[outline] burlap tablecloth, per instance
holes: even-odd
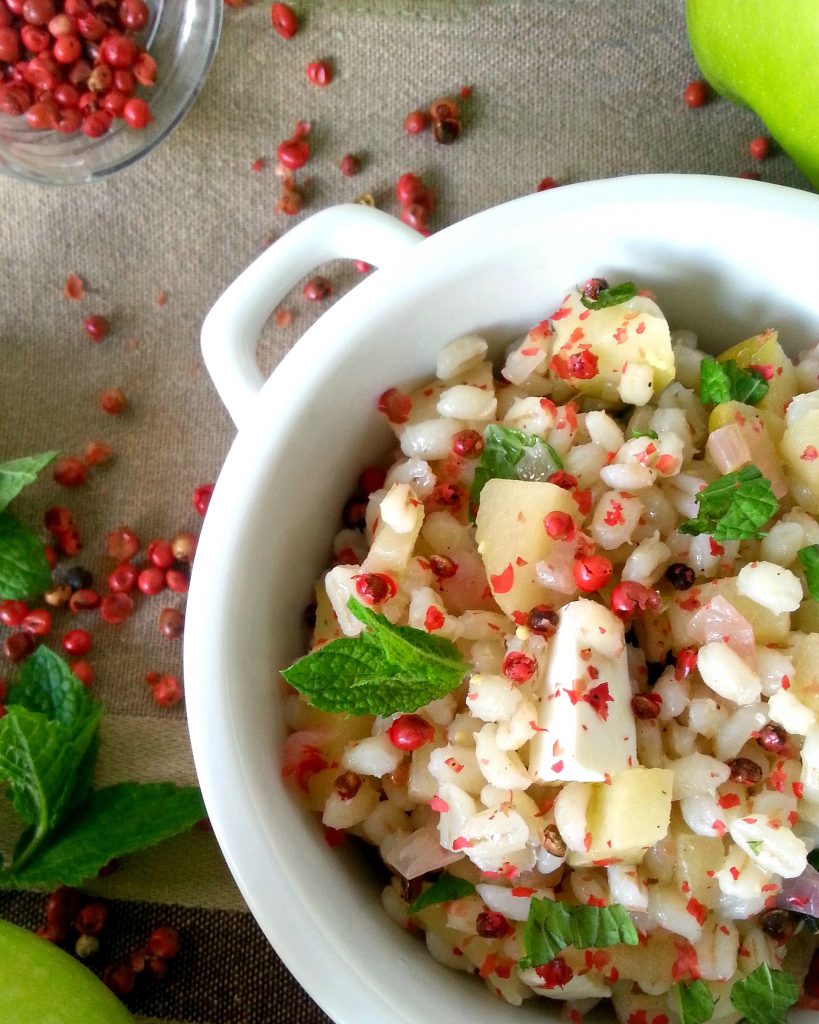
[[[403,171],[418,171],[438,192],[433,229],[534,189],[545,175],[563,183],[637,172],[701,172],[730,175],[757,169],[766,180],[808,187],[786,156],[778,153],[758,166],[747,154],[747,142],[762,129],[754,115],[719,100],[693,111],[682,104],[682,87],[697,73],[685,37],[682,0],[489,2],[296,0],[303,29],[287,43],[271,31],[267,0],[251,0],[243,9],[227,9],[220,47],[206,87],[185,122],[159,149],[129,170],[99,184],[51,189],[0,178],[0,358],[1,460],[51,448],[80,455],[87,440],[101,438],[115,449],[112,463],[95,471],[86,487],[69,493],[46,477],[17,501],[17,514],[36,524],[52,503],[70,504],[86,544],[77,561],[103,579],[111,565],[104,552],[104,533],[126,522],[145,540],[199,527],[190,496],[198,484],[215,479],[235,432],[203,368],[199,352],[200,321],[218,294],[273,238],[324,206],[370,192],[380,207],[397,213],[393,183]],[[164,983],[140,984],[127,1002],[143,1019],[211,1024],[311,1024],[328,1020],[285,971],[242,903],[209,832],[199,830],[126,861],[116,873],[87,887],[110,903],[102,963],[137,947],[156,924],[175,924],[184,946]],[[157,708],[144,681],[146,671],[181,673],[181,642],[162,639],[156,621],[163,606],[184,607],[184,597],[167,593],[140,601],[136,615],[120,627],[94,625],[95,692],[106,703],[99,782],[152,778],[194,782],[183,708]],[[275,145],[291,134],[298,118],[312,121],[311,189],[304,212],[294,219],[276,212]],[[405,113],[468,84],[463,136],[451,147],[402,133]],[[293,322],[267,328],[259,356],[269,370],[322,309],[296,292],[285,304]],[[0,893],[0,915],[33,928],[42,920],[43,897]],[[305,64],[321,57],[332,61],[336,76],[329,88],[317,89],[306,80]],[[109,317],[113,331],[101,345],[89,344],[81,324],[91,312]],[[101,390],[121,386],[130,405],[120,417],[107,416],[97,404]],[[64,278],[73,271],[85,280],[86,298],[72,303],[63,297]],[[355,179],[340,175],[337,162],[347,151],[360,155],[363,169]],[[355,270],[337,265],[328,269],[338,294],[356,282]],[[254,173],[250,165],[261,156],[266,166]]]

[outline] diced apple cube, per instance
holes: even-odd
[[[674,377],[675,364],[668,325],[656,303],[644,296],[638,296],[627,302],[597,310],[589,310],[582,303],[580,290],[575,290],[568,294],[552,317],[554,336],[550,366],[550,377],[567,381],[576,391],[615,402],[620,402],[620,388],[625,368],[630,367],[632,374],[636,367],[645,366],[650,370],[654,393],[660,392]],[[589,355],[596,361],[596,372],[592,377],[574,376],[573,364],[590,362]],[[644,395],[647,401],[651,392],[650,387]]]
[[[631,687],[629,682],[623,623],[612,613],[595,602],[580,598],[561,609],[558,628],[549,645],[539,711],[538,731],[531,741],[529,766],[533,777],[542,781],[600,781],[637,763],[636,728],[631,705]]]
[[[781,451],[793,479],[805,489],[810,500],[801,502],[804,508],[813,515],[819,514],[819,409],[809,412],[787,427],[782,438]]]
[[[567,597],[545,587],[538,579],[536,573],[537,562],[548,558],[555,541],[545,532],[544,519],[550,512],[559,511],[577,517],[578,509],[569,492],[548,482],[509,480],[494,478],[487,481],[482,490],[478,512],[476,536],[492,592],[499,606],[514,619],[514,612],[526,613],[539,603],[554,605],[564,603]]]
[[[719,898],[719,889],[716,878],[716,872],[722,867],[725,857],[723,842],[720,838],[686,834],[677,836],[676,849],[675,876],[682,890],[695,898],[706,907],[715,907]]]
[[[819,716],[819,633],[801,633],[795,632],[790,635],[791,648],[790,652],[794,667],[794,678],[789,680],[791,689],[796,697]]]
[[[707,582],[675,595],[669,603],[668,614],[672,639],[672,648],[676,652],[697,642],[691,628],[694,613],[716,597],[721,596],[730,604],[751,624],[756,642],[760,644],[783,644],[788,642],[790,631],[790,615],[786,612],[775,614],[739,592],[736,577],[727,577]]]

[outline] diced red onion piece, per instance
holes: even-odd
[[[409,880],[433,871],[439,870],[463,858],[463,853],[445,850],[440,844],[437,829],[427,826],[410,833],[388,851],[386,858],[390,865],[404,877]]]
[[[717,468],[724,474],[735,471],[748,464],[751,460],[751,452],[742,430],[737,424],[731,423],[714,431],[709,435],[706,447],[708,456]]]
[[[750,665],[755,665],[756,651],[753,629],[749,621],[741,615],[733,605],[718,594],[692,616],[689,625],[689,634],[695,644],[701,645],[726,639],[729,646]]]
[[[796,878],[783,880],[782,887],[777,899],[777,906],[802,914],[819,918],[819,872],[809,865],[801,875]]]

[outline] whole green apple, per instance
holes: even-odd
[[[690,44],[703,75],[713,88],[733,101],[749,107],[759,115],[773,137],[815,187],[819,189],[819,0],[687,0],[686,17]]]
[[[4,1024],[115,1024],[135,1024],[134,1018],[92,972],[62,950],[37,935],[0,920],[0,1021]]]

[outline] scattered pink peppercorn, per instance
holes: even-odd
[[[17,628],[21,626],[25,618],[29,613],[29,608],[27,604],[21,600],[7,599],[0,602],[0,621],[4,625],[11,628]]]
[[[88,661],[80,659],[71,663],[71,669],[73,673],[81,682],[86,688],[92,685],[94,677],[94,672],[92,667]]]
[[[90,588],[81,588],[74,592],[68,602],[69,608],[73,613],[92,610],[100,606],[101,599],[100,595],[94,590]]]
[[[637,611],[658,610],[662,602],[659,592],[638,582],[632,581],[622,581],[613,588],[610,599],[610,606],[612,611],[621,618],[627,618]]]
[[[26,615],[21,624],[22,629],[35,636],[45,636],[51,631],[52,621],[51,613],[46,609],[34,609]]]
[[[490,911],[485,911],[478,914],[476,920],[476,930],[478,935],[482,937],[491,939],[502,938],[510,934],[513,930],[507,919],[502,913]]]
[[[75,487],[83,485],[87,478],[87,466],[80,460],[73,457],[65,457],[58,460],[54,465],[52,475],[56,483],[66,487]]]
[[[100,614],[104,621],[113,625],[118,625],[125,621],[134,611],[134,601],[128,593],[118,592],[103,596],[100,606]]]
[[[484,448],[484,443],[482,435],[477,431],[473,429],[466,429],[455,434],[452,443],[452,451],[454,455],[466,458],[477,458],[482,452]]]
[[[403,125],[405,133],[412,135],[422,134],[430,125],[430,118],[426,111],[420,110],[414,110],[406,115]]]
[[[193,494],[193,503],[196,511],[201,517],[206,514],[209,504],[212,495],[215,487],[215,483],[208,483],[197,486]]]
[[[177,677],[170,675],[162,675],[152,687],[153,698],[158,705],[165,708],[169,708],[178,704],[182,699],[182,688],[180,682]]]
[[[407,422],[412,408],[412,399],[395,388],[390,388],[379,397],[377,408],[386,416],[390,423],[399,424]]]
[[[157,539],[152,541],[147,545],[146,554],[148,561],[153,565],[163,570],[170,568],[174,562],[174,553],[171,545],[167,540],[161,539]]]
[[[171,548],[173,555],[176,560],[185,564],[189,564],[193,561],[197,546],[197,539],[195,535],[189,532],[182,532],[175,535],[171,541]]]
[[[396,198],[401,205],[407,205],[419,201],[426,189],[420,177],[410,172],[406,172],[397,179],[396,186]]]
[[[107,463],[111,459],[113,452],[111,446],[104,442],[100,441],[89,441],[86,445],[84,452],[84,462],[89,468]]]
[[[601,555],[586,555],[575,560],[573,567],[573,575],[576,583],[580,590],[587,593],[595,592],[604,587],[611,577],[613,570],[612,562],[606,557]]]
[[[306,164],[310,157],[310,147],[308,142],[301,138],[294,138],[282,141],[277,148],[277,157],[280,163],[290,170],[298,170]]]
[[[3,651],[6,658],[13,662],[19,662],[29,655],[35,648],[36,642],[31,633],[21,631],[13,633],[6,638],[3,645]]]
[[[303,287],[302,291],[303,297],[309,301],[320,302],[332,295],[333,291],[333,286],[329,280],[320,276],[314,276],[307,281]]]
[[[80,897],[79,891],[75,888],[63,886],[56,890],[47,897],[45,905],[45,918],[47,924],[65,926],[70,923],[79,909]]]
[[[701,80],[694,80],[687,84],[683,93],[683,100],[686,106],[690,108],[698,108],[704,105],[708,99],[708,87],[705,81]]]
[[[531,679],[537,670],[537,662],[532,658],[522,652],[511,651],[505,657],[502,668],[503,674],[513,682],[521,684]]]
[[[397,586],[392,577],[385,573],[363,573],[355,578],[357,595],[368,605],[379,604],[393,597],[397,591]]]
[[[100,934],[106,924],[108,913],[107,908],[100,902],[91,902],[81,908],[74,919],[74,927],[79,934],[96,936]]]
[[[763,160],[770,156],[771,150],[770,140],[765,136],[760,135],[751,140],[748,145],[748,150],[751,157],[756,160]]]
[[[190,583],[189,578],[186,573],[178,569],[168,569],[165,574],[165,584],[168,589],[175,593],[187,593],[189,589]]]
[[[98,342],[107,336],[111,330],[111,326],[104,316],[95,316],[86,316],[83,326],[85,332],[91,340]]]
[[[323,60],[308,63],[306,67],[306,73],[309,81],[318,87],[327,87],[333,80],[333,71],[330,65]]]
[[[546,191],[551,189],[557,187],[558,183],[553,177],[546,176],[540,181],[536,188],[536,192]]]
[[[87,630],[81,629],[75,629],[68,632],[62,639],[62,647],[68,654],[79,657],[83,656],[89,652],[92,646],[92,639],[91,635]]]
[[[177,609],[173,608],[164,608],[160,614],[159,619],[159,630],[162,636],[167,639],[176,639],[182,636],[184,629],[185,618],[184,614]]]
[[[108,534],[106,538],[107,551],[110,556],[121,562],[127,561],[137,554],[141,545],[139,539],[132,529],[126,526],[122,526]]]
[[[396,718],[387,730],[388,737],[393,746],[403,751],[413,751],[434,740],[434,728],[432,724],[420,716],[413,714],[404,714]]]
[[[342,174],[346,177],[351,177],[357,175],[361,169],[361,160],[354,154],[348,153],[343,156],[339,164],[339,168]]]
[[[270,13],[272,26],[278,35],[285,39],[290,39],[298,32],[299,26],[299,19],[292,7],[284,3],[272,3]]]
[[[123,391],[119,388],[110,388],[103,392],[100,397],[100,404],[102,409],[110,415],[119,415],[127,408],[127,400]]]
[[[115,593],[130,593],[135,588],[139,571],[131,562],[122,562],[108,576],[108,585],[110,590]]]
[[[157,595],[165,588],[165,575],[162,569],[155,566],[151,566],[142,570],[139,574],[137,580],[138,589],[143,593],[149,596]]]
[[[120,996],[128,995],[135,988],[136,978],[130,963],[111,964],[103,970],[102,981],[115,995]]]
[[[163,960],[171,959],[177,956],[179,951],[179,935],[177,929],[171,926],[161,926],[153,930],[148,938],[146,945],[149,953]]]

